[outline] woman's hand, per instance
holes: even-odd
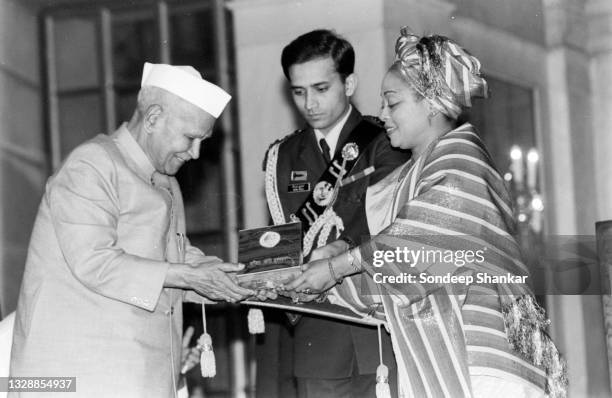
[[[283,287],[287,290],[294,291],[297,293],[302,293],[307,295],[318,294],[328,290],[336,284],[329,270],[328,259],[322,259],[320,260],[312,261],[302,267],[304,273]]]

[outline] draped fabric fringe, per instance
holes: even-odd
[[[536,366],[544,368],[547,377],[546,390],[547,396],[551,398],[565,398],[567,394],[567,388],[568,384],[566,363],[545,330],[549,324],[549,320],[546,319],[544,310],[531,296],[525,295],[503,306],[504,321],[510,346],[517,353],[525,360]]]

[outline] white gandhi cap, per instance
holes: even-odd
[[[144,66],[141,84],[141,87],[149,86],[153,86],[164,89],[180,97],[202,109],[217,119],[231,98],[229,94],[219,87],[205,80],[201,77],[200,73],[190,66],[176,66],[164,64],[153,64],[146,62]]]

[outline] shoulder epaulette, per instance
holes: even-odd
[[[278,139],[271,143],[266,151],[262,164],[262,170],[265,171],[267,160],[269,150],[275,145],[283,142],[295,135],[305,131],[305,129],[298,129],[293,132],[283,137]]]

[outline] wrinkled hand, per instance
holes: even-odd
[[[348,250],[349,246],[347,242],[343,240],[337,240],[319,248],[313,250],[310,255],[309,260],[310,262],[317,260],[324,259],[336,256]]]
[[[240,301],[258,294],[254,290],[242,288],[238,285],[234,273],[243,269],[245,265],[239,264],[216,262],[209,262],[190,265],[185,279],[189,287],[197,293],[213,300],[232,302]]]
[[[220,258],[215,256],[210,256],[202,254],[200,255],[191,255],[190,254],[189,259],[185,258],[185,263],[193,266],[199,264],[210,264],[210,265],[218,263],[222,263],[224,261]]]
[[[302,267],[303,273],[295,279],[283,287],[287,290],[294,291],[297,293],[304,293],[309,291],[311,293],[316,293],[315,297],[321,293],[328,290],[336,284],[336,281],[331,276],[327,259],[320,260],[312,261]]]
[[[181,374],[185,374],[200,362],[200,358],[201,352],[197,347],[198,346],[189,347],[190,341],[192,337],[194,332],[194,328],[190,325],[186,330],[184,334],[182,342],[181,363]]]

